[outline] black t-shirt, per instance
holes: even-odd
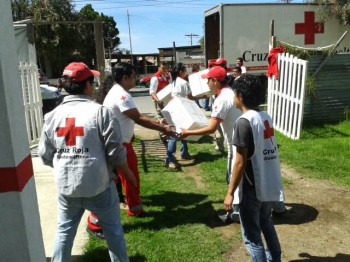
[[[254,146],[254,141],[253,136],[252,129],[248,120],[243,118],[241,118],[236,121],[234,129],[233,145],[237,147],[246,148],[248,149],[247,160],[244,176],[243,174],[243,188],[248,189],[255,190],[255,186],[254,175],[252,165],[252,163],[250,159],[252,156],[254,152],[255,147]]]

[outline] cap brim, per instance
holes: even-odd
[[[203,79],[207,79],[210,78],[209,74],[210,73],[201,75],[202,80]]]
[[[100,76],[100,72],[96,70],[90,70],[93,74],[94,77],[99,77]]]

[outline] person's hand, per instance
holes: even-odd
[[[129,168],[127,164],[123,165],[122,167],[118,167],[118,168],[122,173],[123,177],[126,179],[136,187],[137,187],[137,181],[135,176],[131,169]]]
[[[164,125],[165,129],[165,130],[162,132],[168,136],[175,138],[178,138],[179,136],[179,134],[174,131],[173,132],[173,127],[175,126],[171,125]]]
[[[163,119],[159,119],[159,124],[164,125],[168,125],[168,124],[165,118],[161,118]]]
[[[224,203],[224,209],[227,211],[231,211],[232,209],[233,197],[232,195],[228,193],[225,198]]]
[[[189,136],[187,132],[187,129],[183,128],[181,128],[180,138],[183,139],[184,139]]]
[[[164,108],[164,105],[162,101],[158,100],[157,102],[158,106],[162,109]]]

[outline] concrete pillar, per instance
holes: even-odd
[[[0,139],[0,208],[1,212],[0,235],[0,261],[33,262],[42,262],[46,261],[40,222],[33,170],[25,124],[23,102],[17,57],[15,50],[15,43],[11,7],[11,1],[0,1],[0,33],[1,37],[0,52]]]

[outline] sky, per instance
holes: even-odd
[[[187,46],[191,45],[191,37],[185,35],[199,35],[192,37],[192,45],[198,45],[199,38],[203,36],[204,12],[222,3],[245,3],[278,3],[278,0],[270,1],[266,0],[262,1],[258,0],[253,1],[221,0],[138,0],[72,0],[76,10],[78,11],[87,4],[91,4],[94,10],[105,15],[112,16],[116,22],[121,42],[118,48],[125,48],[132,51],[133,54],[154,53],[159,53],[158,48],[172,47],[174,41],[176,46]],[[129,37],[129,26],[130,24],[131,48]],[[293,1],[293,3],[300,3],[304,1]],[[129,24],[127,14],[129,12]]]

